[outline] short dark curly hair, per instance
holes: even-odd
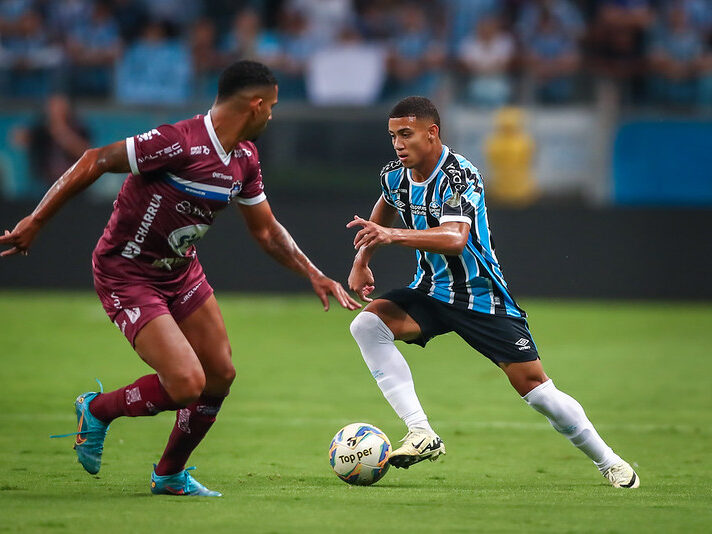
[[[417,119],[429,119],[440,128],[440,117],[437,109],[433,103],[428,98],[420,96],[409,96],[398,102],[391,110],[389,114],[389,118],[398,118],[414,116]]]
[[[217,101],[219,102],[229,98],[241,90],[246,88],[270,86],[277,85],[277,80],[269,68],[265,65],[261,63],[247,60],[242,60],[229,65],[220,75],[218,83]]]

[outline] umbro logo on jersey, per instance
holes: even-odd
[[[520,338],[514,345],[518,346],[520,351],[522,350],[526,350],[531,349],[530,342],[528,339],[524,338]]]

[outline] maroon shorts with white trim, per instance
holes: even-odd
[[[198,260],[194,258],[185,272],[173,279],[162,279],[152,280],[124,278],[120,279],[103,274],[96,264],[94,270],[94,285],[100,300],[110,320],[118,327],[133,347],[137,333],[151,320],[161,315],[169,314],[179,323],[199,308],[213,293],[213,289],[208,282]]]

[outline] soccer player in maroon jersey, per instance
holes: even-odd
[[[26,254],[40,229],[71,198],[107,172],[128,172],[107,226],[94,251],[92,261],[95,287],[106,313],[127,338],[141,358],[157,372],[110,393],[87,392],[79,396],[74,404],[78,421],[75,448],[80,463],[91,474],[99,472],[105,436],[111,421],[120,416],[150,416],[166,410],[177,410],[176,422],[163,455],[151,475],[151,491],[158,494],[221,496],[196,481],[185,468],[186,460],[210,429],[235,377],[231,350],[220,309],[196,255],[195,243],[207,232],[217,212],[235,202],[255,240],[277,261],[308,279],[327,311],[331,294],[343,308],[353,310],[360,307],[337,282],[325,276],[299,248],[285,228],[275,219],[263,190],[262,176],[256,147],[252,142],[266,127],[278,98],[277,81],[267,67],[259,63],[242,60],[228,67],[220,76],[217,98],[208,113],[170,125],[166,125],[106,146],[89,150],[57,180],[33,212],[0,238],[0,245],[9,246],[0,255]]]

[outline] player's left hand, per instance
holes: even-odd
[[[363,227],[357,233],[354,239],[354,248],[357,250],[363,247],[381,245],[386,245],[392,243],[392,229],[384,227],[355,215],[353,220],[347,224],[348,229],[357,226]]]
[[[329,278],[322,274],[310,278],[315,293],[320,299],[324,307],[324,311],[328,311],[330,306],[328,296],[333,295],[342,307],[349,310],[355,310],[361,308],[361,305],[348,294],[341,284]]]

